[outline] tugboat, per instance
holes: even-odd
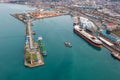
[[[70,42],[65,41],[64,43],[66,47],[70,47],[71,49],[72,46]]]
[[[34,30],[32,33],[34,36],[36,34]]]
[[[43,38],[42,37],[38,37],[38,43],[40,48],[40,52],[41,52],[43,56],[47,56],[47,53],[44,42],[43,43]]]

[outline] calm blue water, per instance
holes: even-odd
[[[34,68],[30,68],[24,67],[24,45],[25,37],[24,39],[25,31],[25,26],[24,24],[13,17],[9,15],[10,13],[23,12],[26,10],[32,9],[28,7],[23,5],[4,4],[0,4],[0,80],[120,80],[119,75],[120,77],[120,61],[117,60],[112,57],[109,53],[110,53],[107,49],[103,47],[101,50],[97,49],[89,44],[81,38],[76,35],[73,31],[72,20],[70,16],[66,15],[67,16],[62,16],[51,18],[44,19],[35,21],[33,22],[34,26],[32,27],[34,31],[36,31],[35,39],[36,41],[38,36],[42,36],[44,39],[48,53],[48,56],[44,58],[45,64],[44,66]],[[64,46],[64,41],[69,41],[71,42],[73,46],[72,48],[68,48]]]

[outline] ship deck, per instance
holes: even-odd
[[[83,30],[85,29],[81,29],[78,24],[75,28],[76,30],[89,39],[97,43],[100,42],[96,37],[91,35],[88,33]],[[95,39],[92,39],[93,38]]]

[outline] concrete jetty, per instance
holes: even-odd
[[[39,66],[44,64],[43,58],[40,52],[38,43],[34,42],[33,38],[34,40],[31,27],[31,20],[28,19],[26,23],[26,32],[27,30],[26,35],[25,49],[25,63],[24,61],[25,66],[32,67],[34,67]]]
[[[38,43],[34,41],[33,32],[31,28],[32,26],[32,21],[38,19],[53,17],[64,15],[68,14],[68,12],[64,12],[58,11],[52,10],[54,11],[41,11],[43,12],[36,11],[38,12],[34,11],[29,12],[25,13],[21,13],[11,14],[10,15],[16,18],[24,23],[25,23],[26,27],[26,31],[25,42],[24,50],[25,48],[24,65],[30,67],[34,67],[42,65],[44,65],[43,57],[41,53],[39,44]]]
[[[42,65],[44,65],[43,57],[41,53],[40,52],[39,46],[37,42],[34,41],[34,39],[33,32],[31,26],[32,28],[32,24],[33,18],[30,17],[29,14],[21,13],[19,14],[11,14],[11,15],[24,23],[25,23],[26,27],[25,43],[24,50],[25,48],[24,61],[24,65],[28,67],[34,67]]]

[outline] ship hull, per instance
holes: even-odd
[[[87,37],[81,34],[81,33],[74,29],[74,31],[76,34],[80,36],[92,45],[96,47],[101,48],[102,46],[102,44],[97,44],[88,39]]]
[[[117,55],[117,53],[111,52],[111,55],[116,59],[120,60],[120,55]]]
[[[38,43],[40,47],[40,52],[41,52],[43,56],[47,56],[47,52],[44,44],[42,40],[38,40]]]

